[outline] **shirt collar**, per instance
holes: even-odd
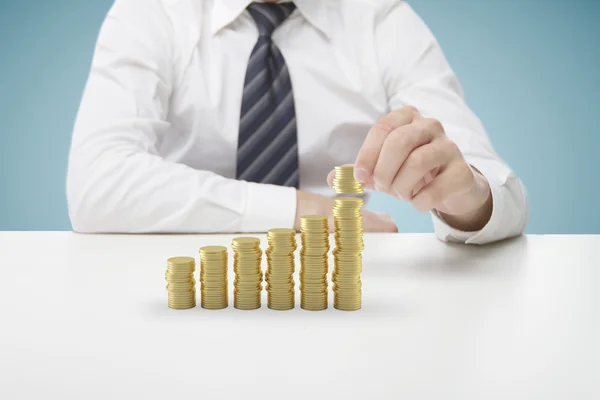
[[[318,0],[293,0],[298,10],[309,23],[318,29],[330,40],[329,8],[332,1]],[[253,0],[214,0],[212,14],[212,22],[211,34],[215,34],[239,17]]]

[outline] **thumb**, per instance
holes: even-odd
[[[391,215],[383,213],[375,213],[379,216],[381,223],[381,231],[384,232],[390,232],[395,233],[399,232],[399,228],[398,227],[394,221]]]

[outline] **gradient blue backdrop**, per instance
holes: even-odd
[[[598,169],[600,92],[600,2],[591,0],[412,0],[412,4],[433,30],[462,82],[468,101],[484,122],[498,151],[525,182],[530,196],[531,212],[528,233],[600,233]],[[71,230],[67,212],[65,194],[65,174],[72,126],[89,67],[97,33],[112,0],[47,0],[28,1],[0,0],[0,230]],[[379,194],[374,198],[370,208],[392,213],[403,232],[432,231],[429,215],[416,213],[410,206]]]

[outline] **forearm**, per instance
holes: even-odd
[[[118,151],[107,152],[94,158],[74,149],[70,162],[67,187],[69,211],[74,230],[80,232],[111,232],[134,233],[159,232],[262,232],[273,226],[293,227],[295,211],[295,193],[293,189],[243,182],[224,178],[211,172],[195,170],[184,165],[168,162],[157,156],[145,153],[126,154]]]

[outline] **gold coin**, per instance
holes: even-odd
[[[359,306],[362,304],[362,300],[359,297],[355,299],[344,299],[336,298],[336,295],[334,295],[334,299],[333,301],[334,305],[338,305],[352,307]]]
[[[285,311],[290,310],[295,308],[295,305],[293,304],[282,306],[284,305],[278,305],[270,304],[269,303],[268,308],[275,311]]]
[[[361,253],[360,251],[348,250],[349,251],[338,249],[340,248],[337,248],[332,251],[333,256],[334,254],[334,259],[339,259],[341,260],[346,259],[351,260],[357,258],[361,258]]]
[[[325,278],[328,272],[326,267],[321,266],[317,268],[305,267],[301,269],[299,277],[303,278],[307,278],[311,279],[320,278]]]
[[[169,298],[168,300],[168,304],[179,305],[184,305],[191,304],[195,303],[195,297],[191,297],[189,298]]]
[[[303,257],[301,260],[301,270],[314,270],[323,269],[328,266],[328,261],[327,257],[323,256],[317,257]]]
[[[300,296],[302,299],[313,300],[320,300],[327,299],[329,291],[325,288],[324,290],[311,292],[303,291],[300,292]]]
[[[318,215],[305,215],[301,217],[301,222],[310,222],[314,221],[321,222],[327,222],[327,218],[326,216]]]
[[[193,257],[183,256],[179,256],[177,257],[172,257],[167,259],[168,264],[176,266],[187,266],[193,264],[195,264],[195,260]]]
[[[262,283],[263,279],[263,274],[261,273],[257,273],[259,274],[252,273],[254,274],[247,274],[249,275],[242,274],[238,274],[234,280],[234,284],[238,283],[243,284],[247,284],[251,283],[258,284]]]
[[[190,286],[189,286],[185,288],[178,288],[170,287],[169,286],[168,291],[170,295],[188,294],[195,293],[195,288]]]
[[[248,311],[259,309],[261,308],[261,304],[234,304],[234,307],[239,310]]]
[[[234,259],[234,264],[247,263],[258,263],[261,261],[262,257],[262,253],[258,252],[254,253],[235,253],[234,256],[233,261]]]
[[[337,299],[338,301],[353,302],[358,301],[361,299],[362,295],[359,293],[351,293],[353,294],[347,293],[341,293],[334,291],[334,299]]]
[[[325,305],[327,305],[328,301],[328,297],[317,298],[311,299],[313,298],[306,298],[302,297],[300,301],[302,304],[314,306]]]
[[[295,291],[294,286],[290,285],[285,285],[278,287],[279,286],[266,285],[268,286],[264,289],[269,293],[274,294],[289,293],[293,294]]]
[[[310,236],[306,235],[302,237],[301,238],[301,243],[309,243],[317,246],[318,245],[329,245],[329,235],[316,236]]]
[[[166,279],[167,285],[168,288],[169,286],[177,288],[191,286],[195,286],[196,282],[193,278],[192,279],[182,280],[178,280]]]
[[[353,277],[338,277],[332,278],[332,282],[338,286],[336,287],[347,287],[350,285],[358,285],[362,284],[361,279],[360,281],[360,276],[355,276]]]
[[[311,261],[312,260],[306,260],[302,259],[301,262],[300,271],[326,271],[328,267],[328,263],[329,262],[324,259]]]
[[[301,308],[307,311],[322,311],[327,309],[327,305],[320,306],[316,306],[302,305],[301,303]]]
[[[245,293],[247,292],[244,292],[234,291],[234,298],[241,299],[251,299],[255,300],[261,297],[261,292],[257,291]]]
[[[323,293],[327,293],[327,287],[322,285],[313,285],[301,284],[299,288],[301,292],[302,293],[319,294]]]
[[[260,239],[255,237],[237,237],[232,240],[232,245],[236,246],[247,247],[245,246],[254,247],[260,245]]]
[[[346,306],[335,304],[334,303],[334,308],[335,308],[340,311],[357,311],[361,309],[361,305],[351,306]]]
[[[200,253],[204,255],[215,254],[220,254],[227,253],[227,247],[223,246],[205,246],[201,248],[200,249]]]
[[[200,282],[200,286],[203,288],[218,289],[224,289],[228,287],[229,283],[227,280],[209,281],[211,280],[204,280]]]
[[[300,300],[301,308],[327,308],[329,302],[328,299],[310,301],[303,299]]]
[[[357,197],[338,197],[340,198],[336,198],[334,202],[335,206],[353,206],[358,205],[363,206],[364,202],[361,198]]]
[[[343,304],[358,304],[362,301],[361,297],[363,297],[361,295],[349,296],[343,296],[339,294],[334,292],[334,300],[336,303]]]
[[[228,296],[228,292],[224,290],[217,290],[213,291],[209,290],[204,290],[202,291],[201,292],[201,296],[204,298],[227,298]]]
[[[327,282],[327,273],[316,273],[314,274],[301,274],[300,277],[300,281],[304,283],[312,283],[323,282]]]
[[[191,303],[187,305],[178,306],[180,305],[173,305],[169,304],[169,306],[171,309],[178,310],[184,310],[194,308],[196,307],[196,303],[192,304]]]
[[[208,304],[201,304],[202,308],[209,310],[219,310],[224,309],[228,307],[228,304],[220,304],[216,305]]]
[[[271,236],[275,237],[284,236],[289,236],[296,235],[296,231],[294,229],[288,228],[274,228],[267,231],[268,236]]]

